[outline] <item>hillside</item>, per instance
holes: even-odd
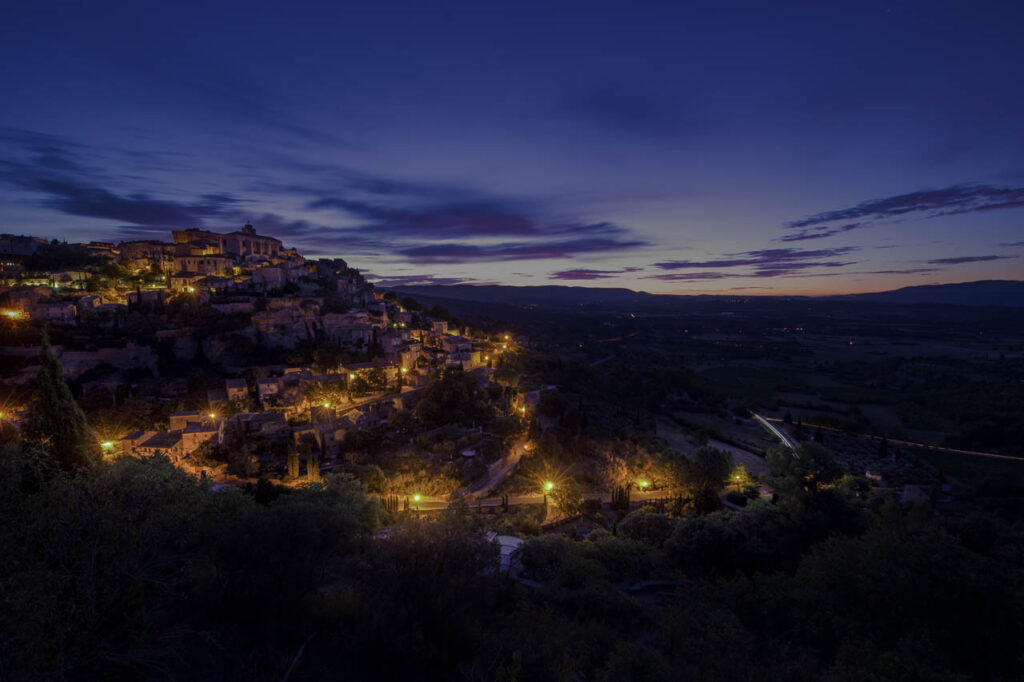
[[[576,286],[538,286],[468,285],[436,286],[393,287],[394,291],[434,301],[443,300],[506,305],[520,307],[574,308],[590,306],[615,306],[642,307],[646,309],[672,307],[683,301],[691,303],[720,301],[736,298],[729,296],[652,294],[623,288],[580,287]],[[951,284],[915,286],[888,291],[842,296],[821,297],[822,301],[858,301],[872,303],[914,305],[919,304],[943,304],[950,305],[1024,307],[1024,281],[1006,280],[987,280]],[[747,300],[778,301],[802,297],[746,296]]]
[[[954,305],[1024,307],[1024,281],[1006,280],[985,280],[981,281],[936,285],[927,285],[907,287],[895,290],[873,293],[853,295],[844,298],[869,302],[899,304],[939,304]]]

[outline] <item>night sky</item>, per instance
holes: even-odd
[[[577,284],[681,293],[833,293],[1024,276],[1024,2],[810,3],[722,2],[366,3],[135,2],[4,3],[0,23],[0,232],[73,240],[169,239],[170,228],[238,229],[246,220],[309,256],[339,256],[383,283]]]

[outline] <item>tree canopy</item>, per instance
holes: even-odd
[[[76,402],[65,380],[62,366],[52,350],[48,336],[44,332],[40,355],[40,369],[37,375],[35,391],[25,416],[24,433],[26,438],[40,441],[46,444],[63,468],[68,470],[93,467],[101,456],[100,445],[89,427],[84,413]]]

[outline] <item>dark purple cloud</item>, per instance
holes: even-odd
[[[963,184],[936,190],[926,190],[866,201],[853,207],[820,213],[784,224],[787,228],[800,229],[841,221],[857,221],[872,222],[921,212],[927,218],[976,212],[1024,207],[1024,188],[999,187],[977,184]]]
[[[825,238],[869,226],[863,223],[849,223],[835,228],[831,228],[823,226],[817,226],[801,230],[800,232],[783,236],[777,241],[786,242],[794,242]]]
[[[612,278],[620,274],[630,273],[639,271],[642,268],[630,267],[617,270],[577,269],[557,271],[549,274],[549,279],[572,280],[591,280]]]
[[[934,259],[926,261],[928,264],[937,265],[952,265],[991,261],[1005,259],[1017,258],[1019,256],[984,255],[982,256],[966,256]]]
[[[618,237],[629,233],[626,229],[609,222],[596,222],[590,223],[538,220],[521,202],[494,197],[447,202],[450,190],[442,188],[427,206],[413,205],[422,202],[424,188],[418,188],[418,196],[406,196],[402,205],[386,206],[357,199],[333,197],[319,198],[309,203],[307,207],[314,210],[330,208],[338,209],[365,222],[350,230],[361,232],[370,231],[379,236],[400,239],[466,239],[503,237],[536,238],[582,235],[589,237]],[[373,184],[384,182],[378,179]],[[395,187],[395,194],[401,188]]]
[[[712,269],[742,267],[756,267],[755,273],[747,276],[769,277],[778,276],[793,271],[817,267],[841,267],[854,263],[845,261],[823,260],[845,255],[857,251],[859,247],[839,247],[828,249],[804,250],[786,248],[757,250],[728,255],[738,257],[702,261],[682,260],[657,262],[652,265],[663,270],[692,269]]]
[[[82,148],[59,138],[26,131],[4,129],[0,135],[1,140],[21,147],[21,154],[0,159],[0,183],[42,195],[42,205],[66,215],[113,220],[133,225],[170,227],[203,226],[206,219],[231,216],[238,200],[226,194],[210,194],[201,196],[194,203],[158,199],[141,192],[120,194],[100,186],[110,179],[102,172],[81,162]]]
[[[732,278],[742,276],[738,274],[734,274],[718,272],[701,272],[697,273],[671,273],[651,275],[642,277],[642,279],[650,279],[662,281],[690,281],[713,280]]]
[[[1013,247],[1024,246],[1024,241],[1016,241],[1018,242],[1000,243],[999,246],[1008,247]]]
[[[472,283],[477,284],[483,284],[474,279],[458,277],[440,277],[429,274],[393,276],[382,276],[367,272],[363,274],[378,286],[386,288],[392,287],[438,285],[443,286]]]
[[[550,241],[510,242],[491,245],[461,244],[430,244],[395,248],[395,252],[406,260],[418,264],[457,264],[475,262],[562,258],[569,258],[579,254],[617,252],[647,246],[646,242],[636,240],[626,241],[602,238],[584,238],[572,240]]]
[[[143,192],[119,192],[110,188],[115,181],[100,170],[85,166],[80,160],[91,151],[52,136],[0,129],[0,140],[10,141],[19,152],[0,160],[0,183],[41,195],[41,204],[66,215],[105,219],[122,223],[119,231],[130,238],[151,237],[172,228],[197,227],[220,229],[252,221],[259,231],[279,238],[313,256],[343,253],[396,254],[416,263],[447,263],[564,258],[580,254],[622,251],[647,245],[645,241],[628,238],[628,230],[612,223],[537,219],[525,202],[481,195],[470,190],[367,176],[348,169],[328,168],[332,181],[354,196],[350,198],[296,185],[274,187],[275,192],[316,197],[307,206],[313,209],[335,208],[363,221],[359,226],[333,226],[286,218],[270,212],[257,216],[243,209],[244,201],[225,193],[202,194],[192,201],[162,199]],[[475,240],[498,237],[510,240],[496,244],[478,244]],[[460,238],[461,243],[433,242]],[[382,200],[366,201],[367,194]]]
[[[863,271],[847,273],[859,275],[864,274],[921,274],[941,271],[939,268],[908,268],[906,269],[895,269],[883,270]]]

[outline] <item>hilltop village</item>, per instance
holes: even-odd
[[[485,408],[473,418],[452,421],[428,416],[433,404],[420,408],[421,424],[453,427],[449,442],[460,444],[460,459],[471,460],[486,439],[480,425],[492,417],[523,415],[536,396],[525,396],[493,382],[499,357],[523,340],[501,332],[487,334],[461,326],[440,309],[425,312],[413,301],[378,291],[342,259],[311,260],[247,225],[227,235],[196,229],[172,231],[172,241],[71,244],[7,235],[0,237],[3,271],[0,301],[3,328],[4,407],[0,418],[16,425],[39,369],[38,326],[46,325],[56,355],[100,439],[105,456],[162,454],[190,472],[233,481],[269,474],[290,481],[311,481],[343,451],[369,447],[358,432],[404,434],[432,377],[467,383]]]

